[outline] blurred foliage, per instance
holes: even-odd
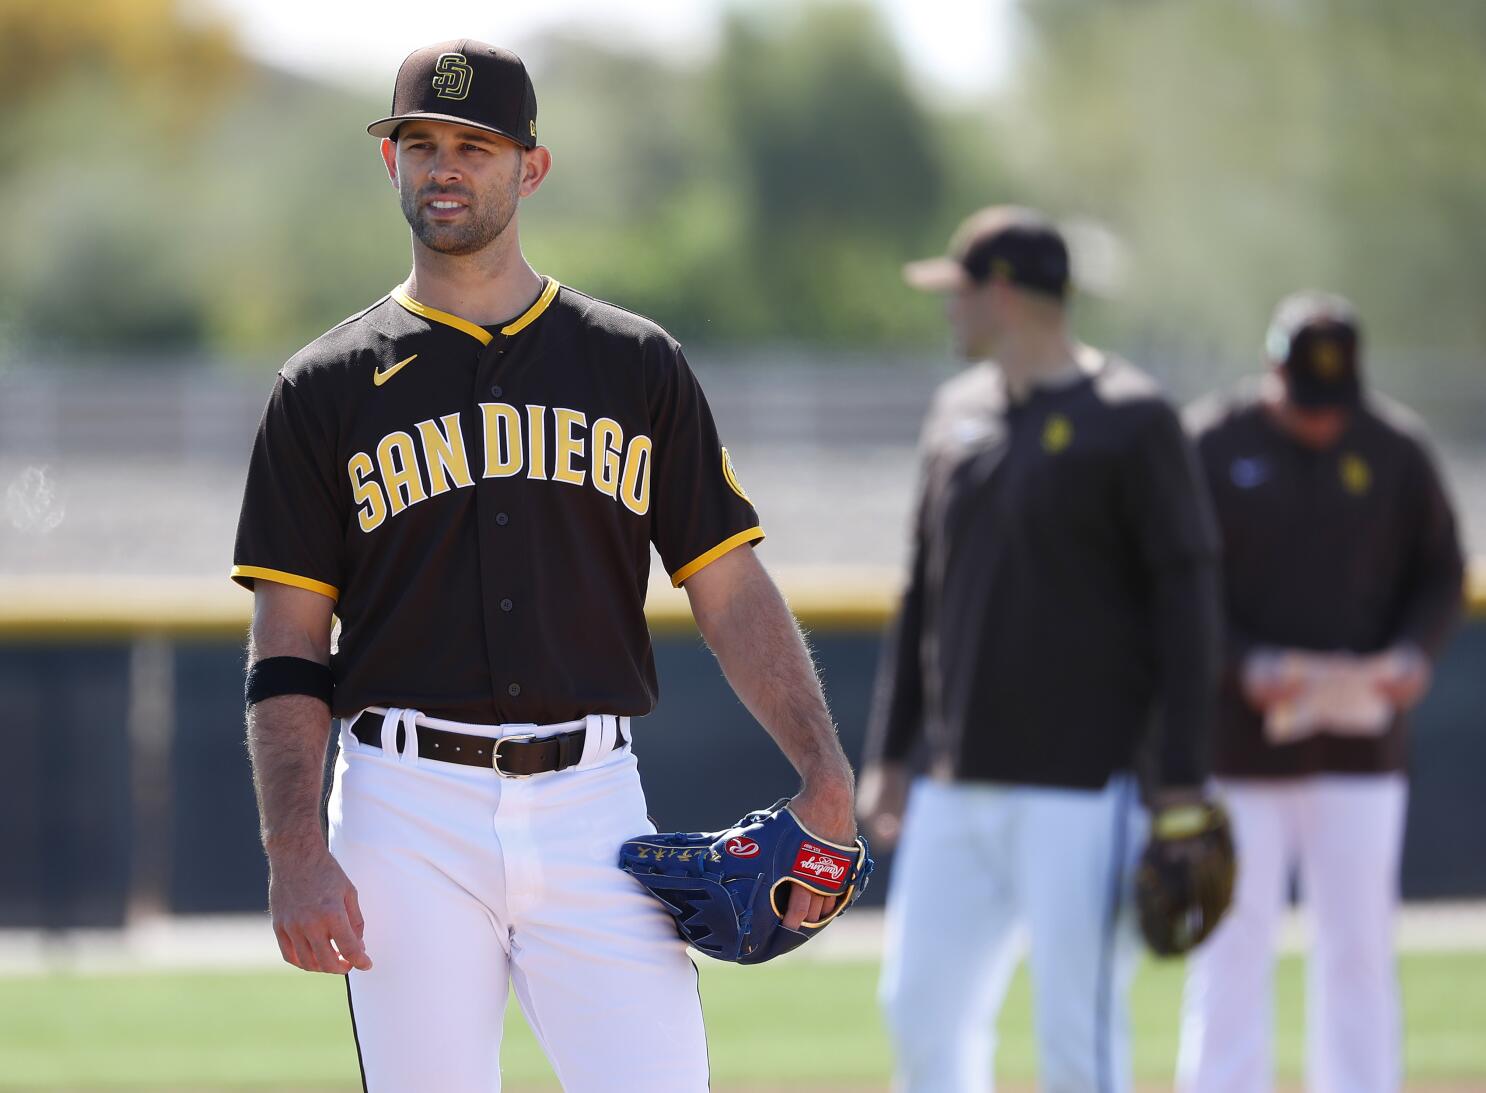
[[[1144,0],[1116,3],[1093,0],[1023,0],[1033,42],[991,129],[1003,138],[1019,178],[1032,182],[1048,205],[1095,215],[1130,245],[1130,278],[1117,306],[1096,308],[1119,341],[1155,336],[1257,352],[1270,310],[1281,294],[1311,285],[1342,292],[1357,301],[1377,356],[1451,357],[1465,378],[1478,383],[1486,369],[1486,52],[1486,6],[1467,0],[1265,0]]]
[[[200,11],[183,16],[176,0],[85,0],[75,3],[59,3],[55,0],[7,0],[0,8],[0,89],[9,109],[25,108],[45,96],[54,96],[80,85],[96,93],[106,89],[110,96],[124,95],[136,105],[182,117],[194,115],[210,105],[214,94],[231,81],[240,66],[228,27]]]
[[[878,345],[941,338],[937,304],[906,298],[897,272],[904,261],[942,247],[946,229],[941,206],[948,178],[959,169],[940,120],[925,111],[913,94],[891,41],[868,8],[851,2],[794,7],[772,5],[727,19],[716,61],[696,71],[613,54],[583,39],[555,39],[536,59],[543,140],[553,147],[557,166],[538,198],[523,209],[526,248],[534,261],[579,287],[654,316],[683,338],[729,343],[782,341],[850,345]],[[976,180],[980,189],[992,190],[994,173]]]
[[[964,213],[992,201],[1017,200],[1100,225],[1126,272],[1115,293],[1082,302],[1081,329],[1124,346],[1217,359],[1253,358],[1273,300],[1301,284],[1329,286],[1357,298],[1376,346],[1452,358],[1478,371],[1486,351],[1486,139],[1486,8],[1468,0],[1120,0],[1022,0],[1026,31],[1016,70],[985,103],[950,105],[909,81],[890,36],[865,2],[736,4],[713,56],[682,64],[575,36],[552,36],[526,49],[539,91],[541,132],[557,163],[543,191],[522,209],[524,244],[535,265],[565,282],[655,317],[687,341],[927,348],[944,343],[938,302],[903,289],[897,271],[904,260],[936,251]],[[0,8],[0,84],[11,106],[0,120],[0,198],[13,213],[0,261],[0,330],[30,349],[280,356],[387,290],[407,268],[407,234],[364,124],[385,110],[385,94],[365,95],[245,61],[222,23],[172,0],[6,1]]]

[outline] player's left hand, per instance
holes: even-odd
[[[1236,857],[1228,817],[1219,802],[1198,800],[1196,787],[1165,790],[1159,804],[1154,804],[1151,832],[1136,875],[1136,900],[1141,930],[1152,952],[1168,957],[1188,952],[1213,932],[1231,903],[1236,871]]]
[[[1397,710],[1408,710],[1421,701],[1430,686],[1432,671],[1428,658],[1413,645],[1401,645],[1391,649],[1378,658],[1375,686],[1381,695]]]
[[[854,796],[850,772],[846,771],[831,777],[812,780],[791,800],[790,807],[801,824],[820,837],[842,845],[852,844],[857,834],[854,812]],[[836,899],[814,893],[793,885],[783,922],[786,927],[798,930],[803,922],[819,922],[833,910]]]

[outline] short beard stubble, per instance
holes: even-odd
[[[480,195],[465,187],[442,187],[430,185],[416,191],[400,190],[400,207],[416,238],[429,250],[452,256],[462,256],[476,253],[486,248],[503,233],[515,214],[518,203],[523,159],[518,157],[516,167],[507,186],[494,186],[488,194]],[[429,221],[420,202],[427,193],[441,192],[455,193],[468,202],[468,215],[464,222],[456,224],[441,224]]]

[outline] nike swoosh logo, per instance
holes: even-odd
[[[405,359],[398,362],[384,371],[379,370],[374,372],[373,380],[375,386],[381,386],[389,379],[418,356],[417,353]]]

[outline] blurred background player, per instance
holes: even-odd
[[[890,889],[881,994],[896,1051],[898,1089],[966,1092],[990,1088],[993,1023],[1019,955],[1022,926],[1029,927],[1041,1085],[1044,1090],[1121,1090],[1130,1087],[1125,996],[1139,945],[1129,910],[1130,875],[1146,823],[1134,771],[1154,710],[1159,727],[1152,743],[1162,805],[1190,805],[1200,799],[1218,640],[1215,533],[1197,468],[1176,415],[1150,379],[1126,362],[1074,341],[1066,325],[1069,255],[1060,233],[1037,213],[999,206],[971,216],[951,241],[951,256],[912,264],[904,272],[914,287],[944,293],[957,352],[974,364],[939,390],[922,435],[923,476],[909,585],[884,654],[869,729],[860,813],[875,838],[903,837]],[[923,758],[928,773],[909,784],[912,757]]]
[[[1461,611],[1463,570],[1453,515],[1415,419],[1361,389],[1359,326],[1351,304],[1337,296],[1300,292],[1280,302],[1265,345],[1272,370],[1260,383],[1198,405],[1190,416],[1222,531],[1227,636],[1213,761],[1232,820],[1239,861],[1237,892],[1228,918],[1189,966],[1179,1066],[1180,1088],[1205,1093],[1263,1090],[1271,1087],[1271,974],[1276,935],[1295,865],[1313,918],[1314,949],[1308,968],[1307,1088],[1354,1093],[1397,1089],[1402,1078],[1398,1005],[1391,943],[1406,803],[1406,713],[1428,689],[1432,665]]]

